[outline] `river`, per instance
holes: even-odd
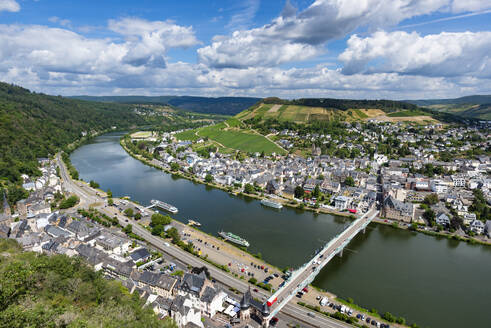
[[[351,297],[359,305],[404,317],[422,327],[445,327],[490,326],[487,313],[491,305],[491,247],[469,244],[396,229],[387,226],[371,224],[365,234],[359,234],[347,247],[342,258],[335,257],[321,272],[313,284],[343,297]],[[128,196],[142,204],[149,204],[151,199],[158,199],[174,205],[180,209],[175,218],[184,222],[193,218],[202,224],[202,230],[215,235],[221,229],[235,233],[247,239],[251,245],[250,250],[255,253],[260,252],[265,260],[281,268],[291,266],[296,267],[307,261],[314,252],[344,228],[348,222],[345,218],[286,208],[279,210],[265,208],[256,200],[232,196],[225,192],[170,175],[145,165],[128,155],[119,144],[120,134],[107,134],[96,138],[92,143],[84,145],[72,153],[71,160],[85,181],[93,180],[98,182],[104,190],[111,189],[115,197]]]

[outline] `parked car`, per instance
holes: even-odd
[[[308,311],[307,315],[313,318],[316,316],[312,313],[310,312],[309,312]]]

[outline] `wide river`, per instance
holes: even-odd
[[[359,305],[404,317],[422,327],[491,327],[491,322],[487,311],[491,310],[491,248],[427,236],[372,223],[365,234],[359,234],[349,245],[342,258],[336,257],[325,267],[313,284],[343,297],[351,297]],[[223,191],[206,187],[184,179],[174,178],[170,175],[145,165],[128,155],[119,144],[119,134],[108,134],[96,138],[93,143],[82,146],[72,154],[71,159],[84,181],[94,180],[98,182],[104,190],[111,189],[115,196],[129,196],[143,204],[149,204],[150,199],[158,199],[176,205],[180,212],[174,217],[186,223],[188,219],[194,219],[202,223],[202,230],[215,235],[221,229],[238,234],[251,242],[250,250],[255,253],[260,252],[265,260],[281,268],[289,266],[296,267],[307,261],[314,252],[344,228],[347,222],[344,218],[285,208],[279,211],[263,207],[258,201],[231,196]]]

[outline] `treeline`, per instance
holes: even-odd
[[[143,307],[143,302],[136,291],[132,296],[117,280],[106,280],[100,272],[96,272],[79,257],[69,257],[62,255],[47,256],[37,254],[33,252],[22,252],[21,248],[13,239],[0,240],[0,321],[4,327],[137,327],[149,327],[172,328],[177,327],[171,320],[160,321],[154,314],[150,307]]]
[[[6,189],[16,190],[12,186],[20,186],[21,180],[21,174],[36,176],[40,175],[38,168],[37,158],[53,155],[81,137],[83,132],[110,130],[114,125],[119,129],[125,129],[135,125],[141,125],[146,122],[132,111],[129,105],[90,102],[70,99],[59,96],[51,96],[35,93],[21,87],[0,82],[0,184]],[[8,199],[14,201],[15,196]]]
[[[65,98],[60,96],[51,96],[35,93],[20,87],[0,82],[0,141],[0,176],[5,177],[11,182],[19,181],[21,172],[31,175],[38,173],[36,159],[40,157],[47,157],[54,154],[60,149],[80,138],[83,132],[98,131],[109,129],[113,126],[120,128],[127,128],[136,124],[143,124],[144,120],[132,112],[130,107],[126,105],[89,102]]]
[[[296,105],[314,107],[319,107],[342,110],[355,109],[379,109],[387,112],[391,112],[401,110],[414,110],[418,109],[418,106],[408,103],[399,101],[387,100],[357,100],[345,99],[323,98],[305,98],[290,100],[285,100],[273,97],[263,99],[263,102],[267,104],[273,104]]]
[[[170,105],[182,109],[195,112],[204,113],[209,113],[229,115],[235,115],[251,106],[262,99],[258,98],[244,97],[205,97],[183,96],[103,96],[99,97],[89,96],[75,96],[74,98],[85,100],[111,102],[119,103],[138,104]]]

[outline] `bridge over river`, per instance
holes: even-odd
[[[291,299],[296,294],[311,283],[324,266],[337,254],[342,254],[344,248],[360,231],[364,232],[369,223],[380,213],[376,209],[372,209],[359,218],[354,221],[343,231],[325,245],[322,250],[315,255],[311,260],[293,272],[289,279],[269,298],[263,306],[263,322],[267,328],[269,322]]]

